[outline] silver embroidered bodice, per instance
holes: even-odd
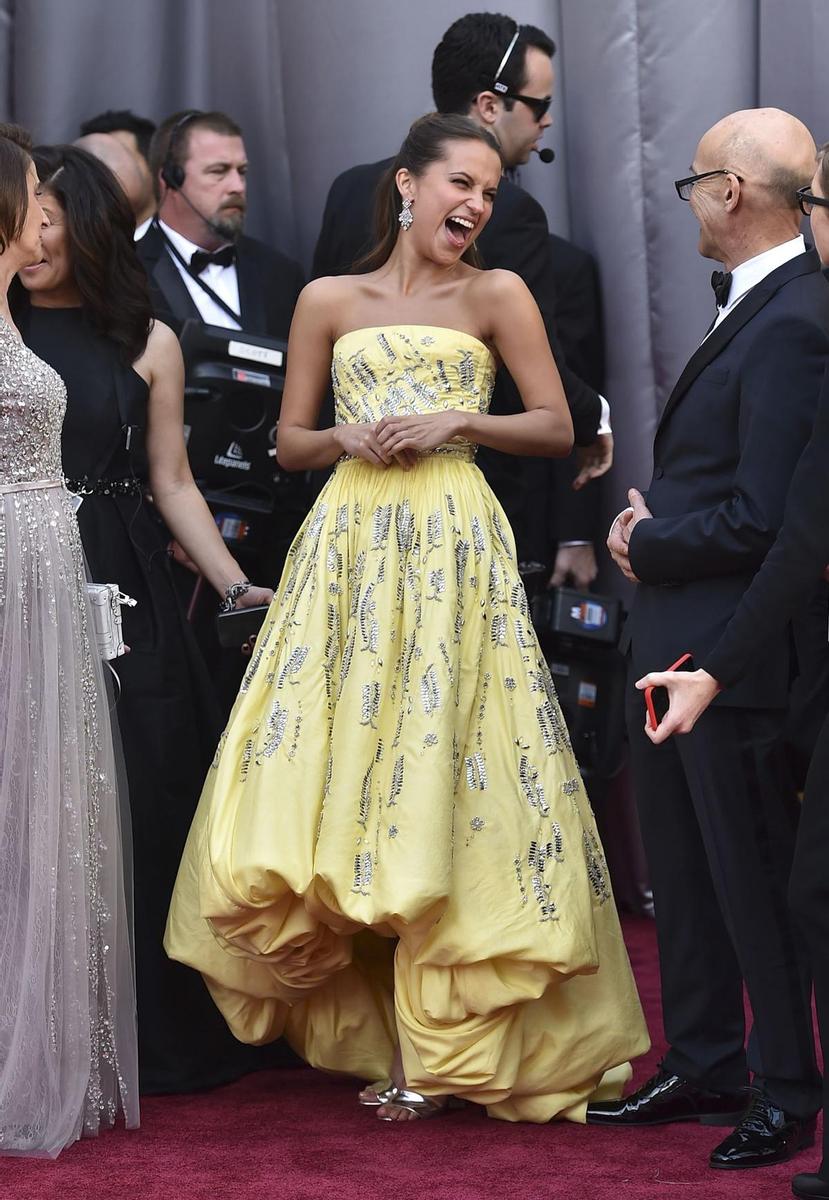
[[[356,329],[341,336],[333,347],[332,374],[337,424],[373,422],[384,416],[418,414],[453,409],[484,413],[488,410],[494,384],[495,364],[491,351],[477,338],[467,332],[428,325],[392,325]]]
[[[66,390],[63,381],[55,371],[23,345],[10,326],[0,316],[0,485],[56,479],[62,476],[61,455],[61,433],[66,404]]]

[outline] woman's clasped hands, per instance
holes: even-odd
[[[336,427],[336,438],[346,455],[361,458],[375,466],[385,468],[395,464],[408,471],[415,464],[419,454],[430,451],[459,437],[461,413],[444,411],[435,413],[386,416],[374,423],[344,424]]]

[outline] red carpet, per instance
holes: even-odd
[[[117,1131],[67,1149],[56,1163],[0,1158],[0,1197],[16,1200],[271,1200],[537,1200],[761,1200],[791,1196],[789,1181],[795,1170],[815,1169],[818,1150],[803,1153],[792,1164],[746,1172],[714,1172],[706,1166],[707,1153],[727,1131],[691,1125],[623,1133],[562,1123],[545,1126],[515,1125],[489,1120],[470,1110],[419,1125],[387,1126],[356,1105],[354,1084],[301,1069],[261,1073],[211,1093],[187,1097],[150,1098],[143,1102],[141,1131]],[[624,929],[655,1046],[648,1057],[635,1065],[637,1082],[649,1075],[662,1051],[654,930],[650,921],[628,919]]]

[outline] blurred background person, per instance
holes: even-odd
[[[73,144],[93,155],[106,165],[117,178],[132,210],[135,224],[133,237],[138,240],[140,228],[146,230],[155,211],[155,202],[149,170],[141,157],[132,152],[112,134],[92,133],[78,138]]]
[[[146,232],[157,207],[149,163],[149,155],[151,140],[156,127],[154,122],[127,110],[108,110],[84,121],[81,125],[78,135],[109,134],[124,145],[137,160],[143,183],[142,200],[140,211],[133,205],[137,213],[135,239],[139,240]],[[95,153],[93,147],[86,145],[90,152]]]
[[[121,692],[117,707],[129,783],[134,853],[135,926],[141,1081],[144,1092],[185,1091],[222,1082],[248,1069],[254,1059],[228,1036],[199,980],[166,959],[161,945],[167,908],[183,844],[220,727],[209,678],[177,600],[162,532],[143,493],[147,483],[163,520],[219,595],[241,607],[269,602],[271,591],[250,586],[225,545],[189,470],[182,429],[183,366],[178,342],[169,328],[152,317],[146,280],[132,240],[131,213],[115,178],[97,159],[75,146],[38,147],[35,157],[47,219],[40,260],[21,269],[13,303],[23,338],[66,382],[68,397],[62,442],[63,464],[70,489],[83,497],[78,516],[85,552],[95,581],[114,582],[139,603],[124,611],[124,636],[131,652],[116,663]]]

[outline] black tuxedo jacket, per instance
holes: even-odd
[[[654,519],[637,522],[630,541],[630,565],[640,581],[621,647],[629,648],[637,675],[667,667],[684,649],[692,651],[698,663],[706,662],[768,552],[782,523],[786,496],[796,464],[812,432],[820,390],[829,355],[829,289],[814,251],[808,251],[778,268],[751,290],[692,356],[666,404],[655,436],[653,477],[646,498]],[[789,631],[780,628],[754,647],[754,663],[736,684],[719,695],[717,702],[745,707],[785,707],[790,684]]]
[[[813,434],[797,465],[788,494],[782,527],[773,546],[711,653],[699,664],[726,687],[734,684],[753,663],[758,647],[780,633],[801,608],[829,560],[829,487],[826,482],[829,469],[829,373],[827,369],[823,382]]]
[[[298,264],[260,241],[242,236],[237,245],[237,268],[241,313],[241,327],[248,333],[287,340],[296,301],[304,283],[302,269]],[[178,333],[186,319],[202,319],[158,228],[152,224],[146,234],[135,245],[147,273],[154,315],[169,325]]]
[[[602,409],[597,391],[571,370],[559,337],[556,274],[551,251],[559,249],[552,246],[543,208],[525,191],[504,177],[500,184],[492,215],[477,243],[487,267],[512,270],[524,280],[540,309],[570,407],[576,444],[587,445],[594,441]],[[520,558],[549,561],[549,539],[592,538],[598,494],[595,488],[573,494],[568,488],[574,472],[563,465],[559,472],[564,482],[555,485],[548,459],[509,457],[481,446],[476,460],[505,508],[516,535]],[[376,186],[392,160],[355,166],[336,178],[329,192],[313,261],[312,276],[345,274],[373,244],[373,211]],[[505,368],[499,371],[490,411],[497,415],[522,411],[521,396]],[[583,332],[585,318],[573,320],[573,300],[566,304],[570,315],[569,328]],[[554,488],[559,501],[554,527],[547,519]],[[565,275],[569,278],[577,264],[568,256]]]

